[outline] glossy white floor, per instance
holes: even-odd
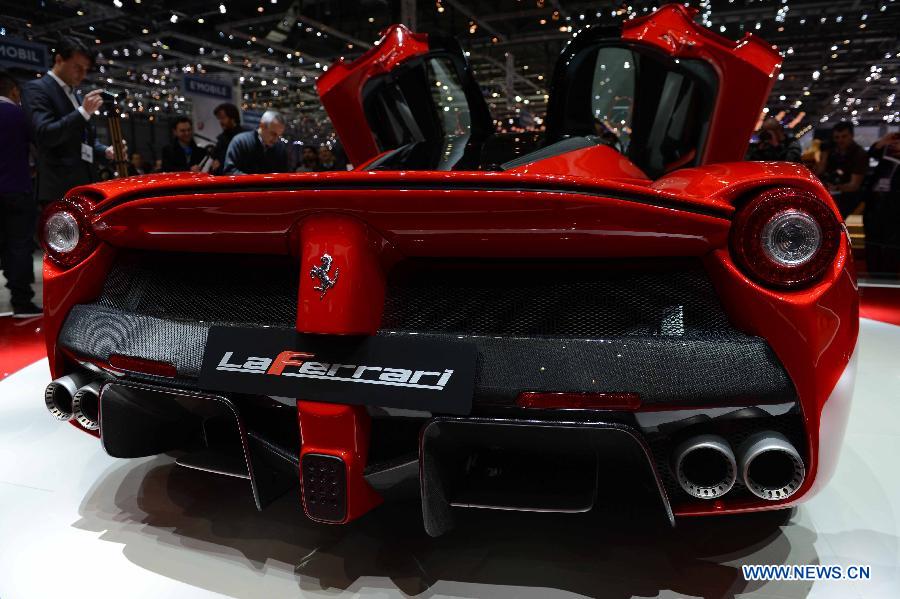
[[[39,362],[0,382],[0,598],[9,599],[44,597],[287,597],[296,595],[521,597],[586,596],[609,598],[644,597],[900,597],[900,478],[895,460],[900,453],[898,403],[900,327],[863,320],[860,368],[850,425],[838,473],[826,491],[793,513],[683,522],[672,531],[645,505],[611,501],[612,515],[565,516],[476,512],[451,534],[433,541],[423,533],[416,503],[385,506],[346,528],[322,527],[305,521],[293,496],[284,497],[262,513],[255,512],[243,482],[180,470],[167,456],[124,462],[107,457],[94,439],[49,419],[42,406],[41,393],[48,380],[46,362]],[[745,582],[739,566],[751,564],[870,564],[872,579],[866,582]]]

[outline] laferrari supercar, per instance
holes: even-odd
[[[670,4],[618,28],[588,27],[571,37],[553,74],[542,133],[506,131],[492,116],[458,42],[393,26],[361,58],[335,64],[317,80],[317,91],[354,169],[337,172],[229,176],[152,174],[79,187],[48,207],[43,217],[45,330],[52,380],[44,395],[51,414],[98,438],[108,455],[127,458],[170,452],[181,466],[245,479],[258,508],[293,491],[309,519],[346,524],[376,508],[399,484],[419,491],[425,528],[431,536],[445,533],[464,508],[581,512],[594,508],[598,493],[619,488],[612,464],[629,464],[666,519],[785,508],[812,496],[831,476],[841,447],[855,371],[859,302],[846,228],[822,184],[801,165],[742,161],[782,60],[773,47],[750,34],[735,43],[697,25],[689,8]]]

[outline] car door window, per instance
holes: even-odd
[[[709,65],[699,60],[676,60],[633,46],[600,43],[581,50],[568,61],[554,93],[560,93],[561,98],[554,103],[550,136],[550,142],[575,136],[593,135],[620,151],[649,176],[655,177],[671,170],[696,163],[705,140],[716,94],[717,77]]]
[[[610,141],[612,145],[621,151],[627,151],[631,132],[634,95],[634,74],[636,70],[636,62],[632,51],[628,49],[610,47],[600,49],[595,62],[591,93],[591,110],[594,122],[595,134]]]

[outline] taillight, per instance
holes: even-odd
[[[790,188],[778,188],[764,191],[740,209],[733,223],[730,240],[731,252],[736,261],[751,277],[768,286],[787,288],[797,288],[811,283],[820,277],[833,262],[838,252],[842,231],[840,222],[830,207],[812,193]]]
[[[89,200],[80,196],[69,196],[52,203],[44,210],[40,226],[40,237],[43,248],[50,259],[64,268],[68,268],[84,260],[96,246],[96,242],[89,218],[92,206]]]

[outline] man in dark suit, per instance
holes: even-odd
[[[10,291],[14,317],[27,317],[40,315],[43,310],[33,302],[34,293],[32,289],[34,274],[32,255],[34,248],[33,240],[36,224],[37,209],[31,187],[28,157],[29,149],[29,129],[25,114],[20,105],[20,90],[16,80],[0,70],[0,145],[4,149],[0,154],[0,263]]]
[[[45,76],[24,85],[22,91],[24,107],[30,121],[37,150],[37,197],[39,204],[44,205],[60,198],[72,187],[89,183],[96,179],[96,162],[113,159],[113,149],[98,142],[91,120],[94,114],[102,105],[102,90],[96,89],[81,97],[75,91],[94,64],[93,54],[78,38],[62,36],[56,46],[53,67]]]
[[[224,174],[230,175],[290,172],[289,158],[286,145],[281,138],[285,129],[285,122],[281,114],[275,111],[269,110],[262,115],[258,129],[254,131],[249,131],[236,135],[230,143],[225,157]]]
[[[162,149],[162,172],[180,172],[185,171],[200,172],[200,164],[207,155],[206,151],[197,145],[193,136],[191,119],[185,116],[176,118],[172,126],[173,141]]]

